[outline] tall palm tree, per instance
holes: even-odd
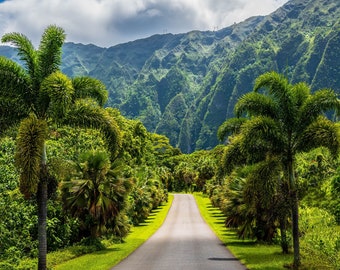
[[[45,141],[48,135],[48,125],[54,123],[60,125],[67,124],[75,126],[88,126],[101,129],[107,141],[113,157],[117,154],[121,144],[120,132],[115,122],[102,107],[106,100],[108,95],[104,85],[100,81],[90,78],[79,78],[71,79],[60,72],[62,48],[65,38],[64,29],[51,25],[46,28],[42,36],[39,48],[35,49],[30,40],[24,35],[20,33],[7,33],[2,38],[2,42],[11,42],[17,49],[22,66],[4,57],[0,57],[0,117],[1,131],[15,125],[19,125],[17,144],[16,163],[20,170],[20,190],[26,198],[36,194],[38,206],[38,224],[39,252],[38,269],[46,269],[46,257],[47,249],[46,228],[47,206],[47,182],[51,177],[48,171]]]
[[[264,159],[269,153],[280,160],[282,170],[288,186],[289,192],[288,200],[291,207],[294,256],[293,268],[298,269],[300,264],[299,226],[298,205],[298,183],[295,173],[295,157],[297,153],[306,152],[321,146],[328,148],[334,156],[338,155],[340,140],[337,125],[324,116],[325,112],[332,110],[340,111],[340,103],[334,91],[325,88],[312,93],[309,87],[304,83],[290,84],[284,76],[275,72],[268,72],[258,77],[255,82],[254,91],[246,94],[239,99],[235,106],[235,112],[238,117],[245,116],[247,120],[243,118],[239,121],[229,120],[224,123],[219,131],[220,137],[226,136],[227,132],[232,130],[238,134],[234,140],[234,144],[230,146],[230,153],[242,154],[237,156],[235,161],[231,160],[232,155],[227,155],[224,159],[235,163],[239,161],[246,162],[256,162]]]

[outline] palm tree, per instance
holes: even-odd
[[[238,235],[243,238],[247,237],[256,238],[256,240],[271,243],[278,224],[280,225],[281,235],[281,245],[283,253],[288,253],[288,249],[285,226],[289,211],[288,207],[282,199],[281,193],[285,186],[282,182],[277,180],[280,164],[273,158],[269,158],[253,165],[244,166],[237,168],[224,180],[224,185],[217,188],[223,190],[222,199],[219,206],[226,215],[225,225],[228,227],[233,227],[238,229]]]
[[[321,146],[328,148],[335,157],[338,153],[340,141],[337,126],[323,115],[327,111],[340,109],[340,104],[336,94],[332,90],[324,89],[312,93],[309,87],[304,83],[290,84],[285,77],[275,72],[268,72],[258,77],[255,82],[254,91],[246,94],[239,99],[235,106],[235,112],[238,117],[245,116],[247,120],[243,118],[238,122],[234,120],[228,124],[228,119],[219,132],[220,136],[226,135],[228,130],[236,132],[235,144],[230,147],[230,153],[242,154],[236,157],[235,165],[237,161],[248,162],[257,162],[263,160],[269,154],[279,159],[284,176],[287,181],[289,193],[288,199],[291,206],[294,259],[293,267],[298,270],[300,263],[299,228],[298,205],[298,183],[295,173],[295,157],[297,153],[306,152]],[[227,155],[225,160],[231,161],[231,155]]]
[[[74,126],[92,127],[101,129],[107,140],[113,159],[121,145],[120,132],[115,122],[102,107],[106,100],[108,95],[104,85],[97,80],[90,78],[78,78],[71,80],[59,71],[61,60],[62,46],[65,39],[64,29],[51,25],[44,30],[38,50],[36,50],[30,40],[24,35],[20,33],[7,33],[2,38],[2,42],[9,42],[17,47],[19,57],[23,65],[22,66],[4,57],[0,57],[0,114],[0,120],[2,131],[19,124],[17,140],[16,164],[20,170],[20,190],[27,199],[33,195],[37,195],[38,211],[38,224],[39,252],[38,269],[46,269],[46,257],[47,249],[46,228],[47,206],[47,187],[48,181],[51,177],[48,171],[45,141],[48,135],[48,126],[53,123],[60,125],[67,124]]]
[[[70,175],[70,179],[66,179],[62,182],[63,198],[66,209],[70,211],[72,215],[80,219],[84,233],[89,233],[91,237],[95,238],[101,235],[107,229],[106,225],[116,217],[126,206],[126,196],[132,186],[131,181],[125,180],[118,177],[120,166],[112,166],[107,152],[89,151],[79,156],[79,163],[76,163],[74,173]]]

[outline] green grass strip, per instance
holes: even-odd
[[[124,243],[116,244],[113,245],[104,250],[81,256],[56,266],[52,269],[59,270],[70,270],[68,269],[77,270],[102,270],[109,269],[125,258],[146,241],[150,236],[156,232],[159,227],[163,224],[173,200],[173,195],[169,195],[169,199],[168,203],[154,210],[146,221],[138,226],[133,228],[126,238]]]
[[[283,266],[292,262],[293,258],[292,254],[285,255],[281,253],[281,246],[273,245],[258,244],[251,240],[245,240],[239,239],[235,231],[224,226],[225,215],[218,209],[212,206],[209,198],[199,193],[195,193],[194,195],[202,216],[218,237],[239,260],[250,270],[276,270],[285,269]]]

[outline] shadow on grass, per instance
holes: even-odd
[[[226,258],[212,257],[213,258],[208,258],[208,260],[217,261],[238,261],[238,259],[233,257],[231,258]]]
[[[224,220],[223,221],[219,221],[213,223],[215,224],[224,225],[225,224]]]
[[[117,252],[121,250],[121,248],[113,247],[109,247],[107,248],[96,252],[94,253],[98,255],[102,255],[112,252]]]
[[[246,247],[244,246],[250,247],[254,246],[252,247],[256,248],[256,243],[255,241],[247,240],[237,240],[233,241],[228,241],[224,244],[228,247],[229,246]]]
[[[212,217],[217,218],[221,218],[225,219],[225,215],[221,213],[214,213],[210,214]]]

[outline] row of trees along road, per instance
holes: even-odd
[[[255,233],[257,239],[266,241],[272,237],[275,229],[273,224],[278,221],[280,225],[282,250],[288,253],[287,229],[291,215],[292,225],[295,270],[300,264],[298,196],[299,187],[296,175],[296,154],[322,146],[328,148],[334,157],[338,154],[340,140],[336,125],[322,114],[328,110],[339,111],[339,101],[333,91],[325,89],[312,93],[305,83],[290,84],[286,78],[274,72],[263,74],[256,80],[254,90],[240,98],[235,107],[236,118],[229,119],[219,127],[218,135],[221,141],[228,139],[225,147],[219,146],[211,151],[198,151],[189,155],[180,155],[179,151],[171,147],[168,139],[160,135],[148,133],[140,122],[126,119],[115,109],[103,107],[108,97],[105,87],[100,81],[87,77],[69,78],[60,72],[61,50],[65,37],[64,30],[56,26],[48,26],[45,31],[37,51],[25,35],[17,33],[4,34],[1,42],[9,42],[16,46],[22,65],[0,56],[0,109],[1,135],[16,133],[15,163],[20,175],[20,191],[27,198],[36,198],[38,208],[38,269],[46,269],[47,237],[46,231],[47,203],[60,181],[59,190],[65,211],[79,220],[82,235],[96,237],[109,227],[122,237],[126,232],[126,214],[132,223],[137,224],[147,216],[150,209],[156,207],[166,196],[163,187],[169,190],[209,190],[209,185],[205,182],[212,178],[212,182],[219,187],[210,189],[214,192],[222,188],[226,182],[230,181],[228,198],[235,198],[234,206],[240,201],[236,191],[243,189],[243,194],[249,194],[247,203],[253,205],[252,210],[259,228]],[[92,145],[99,144],[100,151],[88,151],[82,148],[68,154],[54,141],[63,139],[62,132],[69,133],[75,126],[78,132],[65,145],[71,150],[73,144],[78,144],[82,137],[81,128],[90,128],[94,133]],[[228,211],[227,225],[236,226],[243,222],[242,234],[247,235],[247,214],[236,213],[235,207],[225,207]],[[58,156],[57,151],[63,151],[64,160],[54,162],[53,155]],[[50,145],[51,155],[46,149],[47,141]]]
[[[107,100],[108,94],[104,85],[99,81],[90,77],[69,78],[60,72],[62,46],[65,39],[65,34],[62,28],[53,25],[46,28],[42,36],[39,48],[35,49],[27,37],[19,33],[10,33],[3,36],[1,42],[8,42],[17,47],[19,57],[22,62],[22,66],[4,57],[0,57],[0,111],[1,133],[3,134],[11,128],[19,125],[17,135],[15,161],[20,174],[20,192],[28,199],[35,196],[38,207],[38,238],[39,242],[38,269],[46,269],[47,238],[46,231],[47,204],[48,196],[48,186],[52,186],[56,179],[50,172],[47,159],[46,142],[52,127],[68,126],[77,127],[86,127],[98,129],[104,137],[109,151],[108,156],[98,154],[87,158],[87,167],[83,168],[82,176],[87,179],[89,174],[95,170],[101,171],[100,177],[94,176],[98,181],[90,183],[98,186],[91,191],[98,192],[101,179],[111,173],[108,165],[116,159],[122,144],[122,136],[116,121],[103,107]],[[88,205],[88,210],[95,216],[102,216],[100,211],[118,212],[107,200],[104,193],[96,194],[93,205]],[[66,201],[71,205],[71,211],[80,215],[77,204],[81,195],[72,189],[70,198]],[[122,185],[116,182],[108,182],[109,185],[119,186],[123,197]],[[98,234],[98,226],[93,228],[93,234]],[[97,207],[100,200],[106,207]],[[73,196],[78,196],[78,200],[72,201]]]
[[[245,185],[244,193],[249,193],[249,204],[254,204],[256,223],[261,230],[256,237],[261,240],[261,235],[272,237],[273,232],[273,223],[279,220],[281,232],[281,243],[283,252],[288,253],[288,242],[286,238],[287,222],[291,214],[294,255],[293,269],[298,269],[300,265],[299,220],[299,201],[298,197],[299,187],[296,175],[296,154],[309,151],[318,147],[327,147],[334,158],[338,156],[340,140],[338,126],[324,115],[326,111],[339,113],[340,103],[335,92],[328,89],[319,90],[313,93],[305,83],[290,84],[284,76],[274,72],[269,72],[258,77],[255,83],[254,91],[242,96],[235,105],[236,118],[228,119],[219,127],[218,134],[220,140],[225,140],[227,135],[231,134],[223,155],[220,175],[229,174],[233,171],[238,175],[232,182],[231,190],[236,191]],[[231,215],[226,224],[235,225],[247,216]],[[244,224],[242,233],[246,233],[248,225]],[[250,165],[240,172],[240,166]],[[236,212],[236,208],[228,210]],[[241,183],[247,178],[247,183]],[[234,196],[235,200],[240,199]]]

